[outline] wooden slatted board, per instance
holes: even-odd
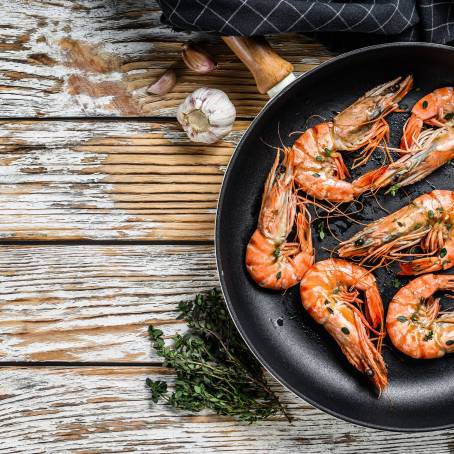
[[[219,187],[234,146],[267,99],[257,93],[252,77],[217,37],[173,31],[160,23],[160,11],[155,0],[0,0],[0,422],[0,453],[221,452],[385,453],[454,453],[454,431],[407,435],[365,429],[333,418],[297,398],[269,378],[296,420],[291,425],[281,418],[249,425],[207,412],[196,414],[176,411],[165,405],[152,405],[144,384],[145,377],[165,379],[172,386],[172,370],[164,369],[147,339],[146,327],[151,323],[163,329],[166,339],[186,328],[176,317],[176,304],[218,284],[213,247],[214,218]],[[189,93],[199,86],[218,87],[229,94],[239,113],[233,132],[222,141],[209,147],[190,143],[175,121],[175,109]],[[290,36],[270,37],[273,47],[294,64],[296,71],[302,73],[333,57],[324,47],[307,37]],[[194,75],[180,61],[181,45],[189,40],[204,40],[219,64],[217,69],[206,76]],[[178,83],[172,92],[162,98],[147,94],[145,88],[170,66],[177,69]]]

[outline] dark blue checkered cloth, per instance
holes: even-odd
[[[454,40],[454,0],[437,1],[433,0],[380,0],[344,1],[260,0],[158,0],[162,9],[164,22],[178,29],[211,32],[224,35],[241,35],[246,36],[272,34],[289,32],[327,34],[332,37],[334,32],[347,32],[357,40],[358,36],[369,35],[378,37],[378,41],[423,41],[439,43],[447,43]]]

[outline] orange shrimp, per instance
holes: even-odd
[[[413,106],[411,115],[404,126],[400,148],[404,150],[408,150],[418,138],[422,130],[424,124],[436,127],[443,127],[448,122],[454,119],[454,87],[444,87],[435,90],[422,98]]]
[[[350,262],[333,258],[315,263],[307,272],[300,283],[300,293],[303,305],[316,322],[322,325],[336,341],[349,362],[358,370],[368,376],[380,394],[387,385],[387,369],[381,354],[370,338],[369,331],[376,333],[380,341],[385,333],[375,331],[372,327],[383,326],[384,322],[384,315],[382,302],[374,276],[366,269]],[[359,292],[364,293],[365,317],[354,303],[362,304],[363,302],[359,297]]]
[[[392,184],[395,190],[419,181],[452,159],[454,159],[454,127],[450,126],[435,130],[431,129],[422,132],[417,141],[410,147],[410,153],[403,155],[401,158],[387,166],[371,171],[370,186],[370,190],[377,190]],[[365,174],[362,178],[366,180],[369,174]]]
[[[451,268],[454,263],[454,203],[454,192],[445,190],[436,190],[418,197],[408,205],[391,214],[368,225],[348,240],[340,243],[339,256],[344,257],[363,257],[363,261],[368,260],[378,260],[382,262],[387,259],[396,260],[412,254],[402,252],[419,244],[426,256],[409,262],[401,263],[400,275],[416,275]]]
[[[284,173],[278,175],[277,171],[281,154],[278,150],[272,169],[266,180],[259,217],[258,226],[248,244],[246,252],[246,267],[251,276],[260,286],[276,290],[282,290],[296,285],[313,262],[314,256],[309,214],[303,205],[298,204],[297,197],[294,192],[294,153],[292,149],[285,149],[283,165],[285,169]],[[297,242],[286,242],[295,222],[296,217]],[[301,210],[297,215],[298,205]]]
[[[434,299],[433,294],[438,291],[454,291],[454,275],[439,275],[429,274],[416,278],[397,292],[389,305],[386,322],[387,330],[391,340],[395,347],[407,355],[419,359],[429,359],[441,357],[448,353],[454,352],[454,311],[439,316],[440,306],[439,298]]]
[[[317,125],[301,134],[293,146],[296,153],[295,168],[295,178],[298,186],[310,196],[334,202],[348,202],[353,200],[366,190],[373,179],[373,174],[367,174],[366,178],[361,177],[353,182],[344,181],[349,177],[349,173],[343,161],[342,156],[338,151],[353,151],[365,147],[359,160],[358,165],[367,161],[371,154],[383,140],[387,140],[389,136],[389,126],[383,117],[398,109],[398,103],[408,92],[412,88],[413,79],[411,75],[404,79],[398,78],[381,85],[369,91],[350,106],[336,116],[332,122],[325,122]]]

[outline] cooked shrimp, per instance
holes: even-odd
[[[300,211],[297,215],[298,205],[297,197],[294,192],[294,153],[292,149],[286,149],[283,164],[285,172],[278,175],[277,171],[279,164],[280,154],[278,150],[273,166],[265,184],[258,225],[248,244],[246,254],[246,266],[252,278],[262,287],[278,290],[286,289],[297,284],[313,262],[314,256],[309,215],[303,205]],[[297,242],[286,242],[295,222],[296,217]]]
[[[370,331],[377,333],[380,340],[384,333],[375,331],[372,327],[383,326],[384,319],[382,302],[374,276],[366,269],[350,262],[338,259],[329,259],[315,263],[307,272],[301,281],[300,290],[302,302],[305,308],[315,321],[322,325],[336,341],[349,362],[358,370],[368,376],[380,394],[387,385],[387,368],[381,355],[369,336]],[[358,292],[364,293],[365,317],[354,303],[363,304]]]
[[[418,138],[422,130],[424,124],[436,127],[443,127],[448,122],[454,119],[454,87],[445,87],[437,89],[420,99],[414,106],[410,117],[404,126],[400,147],[404,150],[408,150]]]
[[[400,264],[402,275],[414,275],[452,268],[454,261],[454,192],[445,190],[436,190],[417,197],[413,202],[393,213],[368,225],[348,240],[340,243],[339,256],[344,257],[364,257],[363,261],[372,260],[399,259],[406,255],[412,255],[403,251],[419,244],[426,256],[412,261]]]
[[[387,330],[390,338],[395,347],[407,355],[416,358],[426,359],[437,358],[454,351],[454,311],[439,316],[440,306],[439,299],[432,296],[438,291],[454,291],[454,275],[439,275],[429,274],[416,278],[397,292],[389,305],[386,322]]]
[[[437,130],[430,129],[422,132],[417,142],[413,143],[409,153],[404,155],[399,159],[391,164],[380,169],[374,170],[370,173],[370,190],[376,190],[393,184],[396,189],[409,185],[421,180],[446,163],[450,160],[454,158],[454,127],[445,127]],[[362,178],[366,180],[369,174],[365,174]]]
[[[353,200],[368,188],[373,175],[367,174],[367,178],[360,178],[352,182],[344,181],[350,176],[339,151],[354,151],[364,147],[361,163],[365,162],[378,145],[389,136],[389,127],[384,118],[388,114],[398,108],[398,103],[408,92],[412,88],[413,79],[411,75],[404,79],[398,78],[372,89],[350,106],[336,116],[332,122],[321,123],[306,131],[297,139],[293,147],[296,153],[295,164],[295,178],[298,186],[310,196],[334,202],[348,202]]]

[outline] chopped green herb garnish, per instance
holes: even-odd
[[[331,151],[330,149],[326,147],[324,150],[326,156],[329,156],[327,157],[331,156]]]
[[[151,393],[151,399],[155,404],[161,398],[173,407],[188,411],[198,412],[209,408],[218,414],[236,417],[243,421],[254,422],[280,413],[289,418],[286,410],[267,382],[263,369],[247,347],[233,324],[219,290],[214,289],[206,293],[197,296],[193,302],[182,303],[178,306],[179,318],[186,320],[190,330],[183,334],[178,334],[173,337],[173,345],[166,346],[162,337],[162,331],[150,326],[149,333],[153,346],[164,361],[165,367],[173,368],[176,374],[175,389],[172,393],[168,393],[166,381],[146,379],[146,384]]]
[[[428,103],[427,101],[423,101],[422,104],[422,108],[425,109],[428,107]]]
[[[433,210],[429,210],[428,213],[428,217],[431,219],[433,219],[435,214],[434,215],[434,211]]]
[[[276,259],[280,256],[280,248],[279,247],[274,250],[273,255]]]
[[[398,191],[399,190],[401,186],[399,184],[395,184],[390,187],[390,189],[386,192],[388,192],[393,196],[395,196]]]
[[[339,293],[340,290],[339,287],[337,287],[333,289],[333,294],[335,294]]]
[[[331,315],[334,314],[333,308],[332,310],[329,306],[327,309],[328,311]]]
[[[392,281],[392,285],[396,288],[399,288],[402,284],[400,280],[396,278],[395,277]]]
[[[441,259],[442,258],[445,257],[447,253],[447,249],[446,248],[442,248],[439,255]]]
[[[445,120],[449,121],[453,119],[454,117],[454,113],[452,112],[448,112],[450,113],[447,113],[444,117]]]
[[[324,305],[329,305],[330,303],[330,301],[329,300],[325,300],[324,303]]]
[[[411,319],[413,322],[417,322],[418,320],[418,316],[416,312],[415,312],[411,315]]]
[[[400,227],[404,227],[405,225],[405,224],[399,221],[397,221],[398,226]]]
[[[415,224],[414,230],[415,229],[416,230],[420,229],[422,225],[419,223]]]
[[[322,156],[321,155],[317,155],[316,158],[317,161],[320,162],[324,160]]]
[[[397,319],[399,322],[404,323],[408,321],[408,318],[404,316],[398,316]]]
[[[325,233],[323,228],[323,224],[320,224],[319,229],[319,236],[320,240],[324,241],[323,240],[325,237]]]
[[[452,345],[454,344],[454,340],[448,340],[447,342],[446,340],[446,345],[449,345],[447,346]]]
[[[346,327],[342,327],[341,330],[344,334],[349,335],[350,333],[349,329]]]
[[[423,340],[426,342],[432,339],[433,337],[433,332],[432,330],[430,331],[425,335]]]
[[[321,175],[317,173],[313,173],[313,176],[317,178],[321,177],[319,176]]]
[[[279,280],[280,280],[282,275],[281,271],[279,271],[276,275],[276,279]]]

